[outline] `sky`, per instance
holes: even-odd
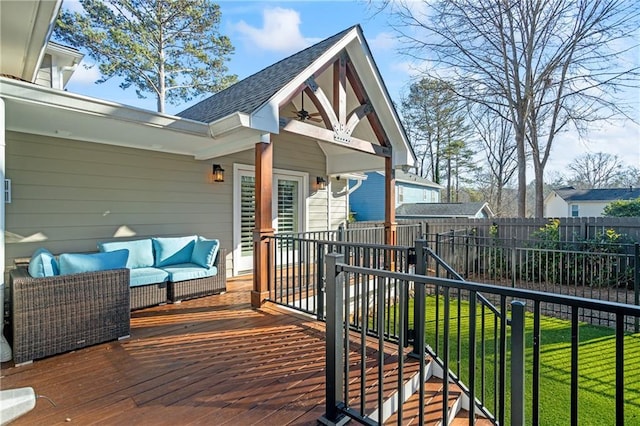
[[[230,38],[235,50],[228,64],[229,72],[242,79],[298,51],[356,24],[360,24],[389,93],[397,104],[416,76],[416,64],[409,58],[398,53],[399,44],[389,23],[389,16],[384,12],[377,13],[366,0],[356,1],[268,1],[264,2],[219,0],[222,17],[219,31]],[[567,166],[575,157],[588,152],[605,152],[617,156],[628,166],[640,167],[640,89],[636,89],[629,94],[637,106],[634,117],[635,123],[629,120],[615,123],[603,123],[589,132],[587,138],[581,140],[575,132],[556,136],[545,175],[556,173],[567,173]],[[132,88],[126,91],[119,88],[119,80],[112,79],[102,84],[93,83],[99,78],[97,67],[86,69],[80,66],[66,87],[68,91],[155,111],[156,98],[139,99]],[[174,114],[197,102],[202,98],[177,106],[167,104],[166,113]],[[79,4],[74,0],[64,0],[63,8],[81,11]],[[92,65],[91,58],[85,57],[83,64]]]

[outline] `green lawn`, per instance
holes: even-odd
[[[613,329],[581,323],[579,329],[579,425],[602,425],[615,424],[615,335]],[[540,425],[566,425],[570,422],[571,326],[569,321],[542,316],[541,321],[540,390]],[[625,424],[640,424],[640,334],[627,334],[625,338]],[[464,383],[468,384],[468,355],[469,305],[465,301],[460,304],[460,321],[458,319],[458,305],[454,300],[451,304],[450,369],[455,372],[458,368],[455,362],[459,350],[461,355],[460,376]],[[493,395],[495,371],[493,364],[495,350],[493,316],[486,313],[485,337],[481,340],[480,317],[477,321],[477,363],[479,364],[483,341],[485,354],[485,395]],[[533,342],[533,315],[528,315],[526,321],[526,358],[527,362],[526,391],[527,423],[531,425]],[[435,349],[435,297],[429,296],[427,300],[426,343]],[[443,351],[443,300],[440,296],[440,322],[439,349]],[[477,365],[476,376],[478,397],[481,392],[481,366]],[[493,397],[487,397],[487,405],[493,413]],[[460,343],[458,348],[457,339],[458,322],[460,322]],[[507,408],[509,404],[509,375],[507,381]],[[508,347],[507,352],[507,375],[510,364]],[[508,411],[505,423],[510,424]],[[412,303],[409,311],[412,318],[413,307]]]

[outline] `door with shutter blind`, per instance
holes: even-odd
[[[252,270],[253,265],[253,232],[255,228],[255,172],[253,167],[236,168],[234,175],[234,274]],[[290,233],[303,232],[305,226],[304,213],[305,187],[306,177],[302,174],[294,172],[274,171],[273,178],[272,214],[273,220],[273,227],[276,233]],[[287,261],[296,256],[293,248],[286,255]]]

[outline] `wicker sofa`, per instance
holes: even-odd
[[[16,365],[26,363],[36,359],[112,340],[128,337],[130,333],[130,314],[129,269],[120,269],[33,278],[25,267],[20,267],[10,272],[12,341],[13,345],[13,358]]]
[[[181,237],[149,238],[127,241],[99,242],[98,247],[101,253],[126,250],[129,254],[126,266],[131,271],[130,282],[131,299],[129,307],[133,310],[153,306],[167,302],[178,303],[183,300],[226,292],[226,269],[225,265],[226,251],[219,247],[219,240],[209,240],[195,236]],[[200,257],[196,254],[200,243],[208,246]]]

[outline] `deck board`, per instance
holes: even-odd
[[[34,410],[15,421],[15,425],[48,424],[119,424],[315,425],[325,411],[325,325],[306,315],[297,314],[276,305],[268,304],[257,310],[250,307],[251,279],[231,279],[226,293],[132,312],[131,338],[98,345],[36,361],[32,364],[15,367],[11,362],[2,364],[1,388],[5,389],[29,386],[56,402],[56,408],[43,399],[39,399]],[[366,349],[366,379],[369,392],[366,403],[367,410],[374,407],[378,378],[375,373],[378,342],[369,339]],[[359,407],[360,357],[359,336],[353,336],[350,358],[350,402]],[[397,344],[385,348],[384,393],[388,396],[397,381]],[[405,372],[407,378],[417,370],[417,362],[406,359]]]
[[[275,307],[256,310],[250,308],[250,281],[241,279],[230,280],[228,293],[132,312],[130,339],[98,345],[36,361],[32,364],[15,367],[10,363],[2,364],[2,389],[31,386],[40,394],[50,398],[58,405],[54,408],[45,399],[39,399],[34,410],[15,421],[15,425],[76,423],[81,424],[314,424],[324,412],[324,326],[304,316],[294,315]]]

